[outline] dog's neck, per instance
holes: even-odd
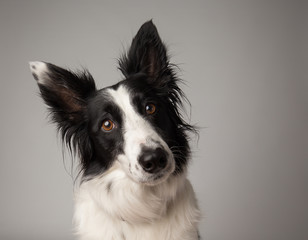
[[[175,176],[170,176],[168,180],[155,186],[149,186],[140,184],[135,182],[126,175],[124,171],[118,168],[111,168],[108,172],[108,174],[102,174],[101,176],[83,181],[77,194],[77,197],[83,197],[86,193],[96,205],[113,219],[115,220],[119,220],[134,224],[139,223],[148,223],[159,219],[166,215],[170,208],[167,206],[182,194],[184,193],[184,187],[186,179],[186,175],[185,173]]]

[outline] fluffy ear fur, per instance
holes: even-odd
[[[138,73],[145,73],[149,78],[156,79],[164,74],[168,74],[168,60],[165,47],[160,38],[157,30],[155,26],[152,21],[148,21],[142,25],[132,42],[131,46],[127,54],[122,57],[119,61],[119,68],[123,74],[126,78],[131,75]]]
[[[86,70],[77,74],[49,63],[41,62],[30,62],[30,67],[33,75],[39,86],[42,97],[49,108],[53,122],[56,123],[64,141],[68,146],[70,150],[77,149],[82,159],[91,157],[91,150],[90,141],[87,137],[86,130],[86,121],[84,113],[87,99],[90,95],[96,91],[95,83],[91,75]]]

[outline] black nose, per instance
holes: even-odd
[[[139,163],[146,172],[151,173],[156,173],[165,168],[167,164],[167,159],[165,151],[161,148],[157,148],[155,149],[144,149],[142,153],[139,158]]]

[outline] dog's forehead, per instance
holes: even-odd
[[[109,99],[115,104],[124,112],[134,111],[134,108],[132,104],[133,100],[134,93],[136,94],[136,92],[133,92],[135,90],[129,88],[128,86],[124,84],[121,84],[116,87],[118,88],[108,88],[105,90],[108,95]]]
[[[136,89],[131,89],[127,84],[123,84],[123,82],[120,82],[120,83],[107,87],[101,89],[97,91],[96,95],[91,99],[92,105],[98,104],[111,103],[117,104],[118,103],[124,98],[127,100],[131,101],[132,97],[133,97],[131,93],[136,93]]]
[[[98,118],[105,113],[108,113],[112,115],[116,114],[123,117],[125,115],[129,112],[135,111],[135,107],[133,105],[133,99],[138,95],[135,90],[129,88],[127,84],[115,84],[115,85],[98,90],[94,96],[89,100],[88,105],[88,111],[92,120]]]
[[[123,105],[124,102],[127,103],[132,101],[137,98],[143,98],[147,96],[150,96],[154,94],[153,87],[147,83],[146,78],[141,74],[137,74],[133,76],[123,80],[114,85],[98,90],[94,99],[95,101],[106,102],[113,101],[119,105]]]

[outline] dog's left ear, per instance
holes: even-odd
[[[161,76],[168,73],[168,60],[166,52],[166,48],[162,42],[160,38],[157,30],[155,26],[152,21],[148,21],[142,25],[135,37],[134,37],[130,48],[126,55],[123,56],[119,61],[119,68],[125,77],[138,73],[145,73],[149,78],[156,79]]]

